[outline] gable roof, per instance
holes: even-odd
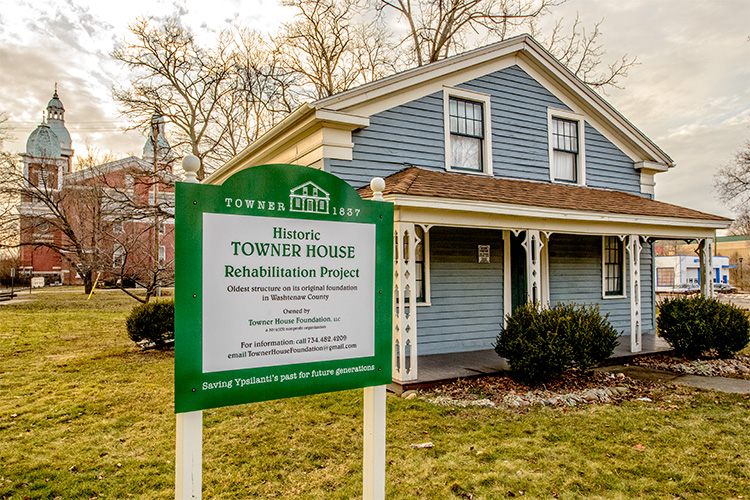
[[[568,210],[634,216],[679,218],[728,224],[731,219],[653,200],[645,197],[619,191],[550,183],[505,179],[428,170],[410,166],[386,178],[386,187],[382,195],[403,195],[417,197],[427,197],[539,207],[556,210]],[[368,186],[357,190],[363,199],[371,199],[373,190]]]
[[[432,94],[446,87],[455,86],[514,65],[519,66],[574,111],[582,113],[597,129],[633,158],[637,168],[644,168],[652,172],[663,171],[675,165],[671,158],[597,93],[584,83],[529,35],[521,35],[419,67],[413,68],[301,106],[211,175],[207,182],[213,184],[222,182],[236,170],[263,163],[299,163],[308,165],[304,156],[311,147],[311,143],[301,143],[313,133],[323,127],[349,131],[369,126],[369,117],[376,113]],[[343,147],[348,142],[340,137],[331,143],[334,149]]]
[[[387,107],[394,107],[393,103],[388,101],[389,97],[403,94],[403,99],[396,101],[403,103],[434,92],[437,86],[456,85],[516,64],[538,76],[539,83],[555,85],[555,96],[584,111],[587,116],[609,126],[610,132],[622,135],[629,146],[638,149],[648,157],[648,161],[663,164],[664,169],[674,165],[673,160],[660,148],[604,99],[529,35],[524,34],[446,58],[436,62],[407,70],[332,96],[311,103],[311,107],[368,116],[383,109],[375,101],[387,102]]]

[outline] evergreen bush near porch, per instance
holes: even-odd
[[[746,312],[734,305],[724,304],[713,298],[709,298],[698,296],[680,297],[663,301],[659,306],[659,315],[657,319],[657,332],[680,354],[693,357],[709,354],[712,350],[720,357],[725,358],[730,357],[747,346],[750,341],[750,321]]]
[[[608,315],[602,316],[597,305],[592,305],[569,303],[557,303],[549,309],[542,309],[529,303],[516,309],[513,314],[507,316],[507,326],[502,329],[496,340],[495,349],[498,354],[508,360],[512,374],[523,382],[540,383],[558,376],[568,368],[575,367],[586,370],[609,357],[618,343],[618,333],[608,321]]]
[[[145,341],[153,347],[157,349],[163,349],[174,340],[174,299],[165,301],[153,301],[133,307],[126,320],[126,328],[130,339],[137,343]]]

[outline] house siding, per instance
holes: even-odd
[[[585,133],[586,161],[586,177],[587,185],[591,187],[611,189],[640,195],[640,173],[634,169],[634,164],[632,160],[594,128],[586,122]]]
[[[626,263],[625,297],[602,298],[602,237],[561,234],[553,234],[549,242],[549,268],[550,302],[571,302],[593,304],[598,304],[602,315],[609,314],[609,321],[620,334],[630,335],[630,306],[629,269],[625,253]],[[641,251],[641,301],[642,333],[653,333],[653,316],[652,269],[651,247],[648,243]]]
[[[492,348],[503,319],[503,249],[502,231],[462,229],[435,227],[429,230],[431,305],[417,307],[417,324],[418,354],[422,355],[488,349]],[[479,244],[491,246],[490,264],[478,264],[478,248]]]
[[[518,66],[513,66],[459,85],[460,88],[490,95],[494,176],[550,182],[547,123],[547,108],[571,111],[568,107]],[[443,111],[443,93],[438,92],[371,116],[369,126],[352,133],[353,161],[327,159],[323,165],[326,170],[344,179],[356,188],[368,185],[373,177],[385,177],[413,165],[427,169],[445,171],[445,159]],[[585,128],[586,174],[588,186],[615,189],[640,194],[640,175],[634,168],[633,161],[588,123]]]

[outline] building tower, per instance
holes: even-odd
[[[55,85],[55,92],[47,105],[46,114],[42,116],[42,123],[31,133],[26,141],[26,151],[22,153],[24,182],[29,186],[33,186],[40,192],[52,193],[62,189],[64,176],[70,172],[73,159],[73,150],[70,134],[65,127],[65,109],[57,93],[57,85]],[[48,282],[61,282],[69,271],[65,269],[60,254],[48,248],[23,245],[24,242],[43,240],[59,240],[63,235],[46,222],[40,220],[40,215],[46,209],[34,200],[22,197],[18,209],[20,217],[20,236],[22,245],[20,251],[21,273],[30,276],[44,276]]]
[[[160,169],[164,169],[170,173],[173,172],[172,164],[174,159],[170,145],[165,135],[165,122],[163,116],[157,111],[152,115],[151,122],[151,128],[149,136],[146,140],[143,149],[143,160],[153,165],[154,160],[154,142],[156,142],[157,156],[157,163]]]
[[[61,155],[68,160],[68,173],[72,168],[72,161],[74,153],[70,134],[65,126],[64,119],[64,108],[62,103],[59,98],[57,91],[57,85],[55,85],[55,90],[52,98],[48,103],[46,110],[47,111],[46,120],[47,124],[52,130],[59,140],[61,151]]]

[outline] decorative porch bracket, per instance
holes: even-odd
[[[631,304],[631,323],[630,348],[631,352],[641,352],[642,348],[642,334],[640,280],[640,258],[642,247],[639,235],[628,235],[626,246],[629,258],[629,277]]]
[[[700,241],[698,248],[700,271],[700,278],[701,294],[706,297],[714,297],[713,280],[713,239],[709,238],[705,238]]]
[[[417,362],[417,325],[415,253],[416,247],[419,242],[415,232],[413,223],[394,222],[394,267],[393,342],[393,379],[400,382],[416,380],[418,371]]]
[[[522,243],[526,253],[527,287],[527,292],[528,300],[535,305],[542,303],[542,275],[541,254],[544,244],[538,230],[526,230],[524,239]]]

